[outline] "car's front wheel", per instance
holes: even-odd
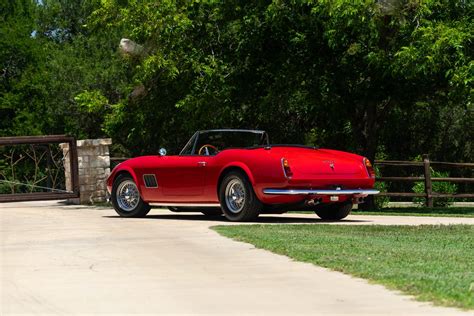
[[[147,215],[150,210],[150,206],[141,199],[140,194],[138,188],[133,179],[130,175],[126,174],[121,174],[115,179],[112,190],[111,199],[113,206],[115,210],[120,216],[125,217],[143,217]]]
[[[328,220],[338,220],[342,219],[346,217],[350,214],[353,205],[351,201],[347,202],[337,203],[326,205],[322,204],[315,207],[315,212],[321,219]]]
[[[224,178],[219,189],[219,198],[222,210],[226,218],[232,221],[250,221],[257,218],[262,207],[261,203],[256,196],[254,192],[251,184],[246,175],[238,171],[230,171]]]

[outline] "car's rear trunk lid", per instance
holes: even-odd
[[[279,155],[283,158],[287,159],[295,180],[306,178],[326,178],[329,176],[334,176],[337,178],[347,176],[353,177],[356,176],[367,176],[365,168],[363,164],[362,157],[352,154],[341,152],[326,150],[321,150],[309,148],[289,147],[276,147],[271,149],[275,155]]]

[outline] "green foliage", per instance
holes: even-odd
[[[123,83],[127,81],[126,71],[116,50],[120,30],[98,32],[92,33],[83,26],[92,12],[99,5],[99,1],[21,1],[26,10],[13,10],[4,18],[6,23],[0,25],[0,42],[4,48],[0,53],[0,59],[5,65],[0,64],[0,69],[5,69],[6,76],[0,77],[0,134],[5,135],[68,134],[83,138],[104,136],[101,126],[104,113],[91,113],[90,108],[84,106],[83,93],[90,91],[99,94],[116,103],[122,93]],[[75,101],[75,97],[80,94],[80,105]]]
[[[389,202],[390,202],[390,198],[386,196],[375,196],[374,199],[375,206],[377,209],[381,209],[387,207]],[[380,191],[381,192],[388,192],[388,186],[386,182],[384,182],[376,181],[374,188]],[[374,169],[377,177],[381,177],[382,175],[380,170],[381,169],[374,165]]]
[[[65,189],[64,169],[62,165],[62,150],[56,145],[40,146],[16,145],[14,146],[4,146],[0,147],[0,194],[10,193],[41,192],[45,191],[44,187],[56,189]]]
[[[108,101],[106,97],[98,90],[92,91],[85,91],[75,96],[74,99],[77,102],[78,106],[84,109],[88,112],[93,113],[99,113],[103,111],[108,105]]]
[[[145,57],[129,60],[133,75],[132,87],[142,83],[147,92],[140,100],[125,98],[106,119],[107,130],[113,134],[127,126],[141,126],[139,130],[131,128],[127,134],[115,135],[126,144],[143,144],[150,149],[158,146],[148,145],[151,140],[177,149],[178,144],[170,141],[166,135],[171,131],[181,142],[196,129],[214,127],[255,127],[267,129],[275,142],[319,142],[318,145],[354,150],[373,158],[380,143],[384,144],[390,156],[409,155],[429,148],[424,142],[437,143],[436,153],[453,153],[448,159],[471,157],[472,153],[465,150],[470,134],[464,127],[469,123],[469,115],[456,121],[442,119],[445,112],[465,110],[471,101],[472,77],[470,72],[472,21],[459,12],[472,12],[472,5],[434,2],[419,3],[411,2],[387,9],[372,1],[308,1],[285,3],[276,1],[238,2],[191,1],[186,3],[164,1],[158,5],[152,1],[139,2],[129,1],[126,6],[114,1],[106,1],[93,15],[93,25],[127,30],[123,35],[143,45],[147,53]],[[417,124],[414,118],[428,121],[441,131],[464,130],[458,136],[458,145],[443,137],[436,139],[424,133],[418,142],[415,138],[422,132],[404,127]],[[400,140],[397,129],[386,128],[388,124],[400,124],[410,140],[400,154]],[[424,102],[433,108],[428,113],[415,105]],[[163,122],[161,129],[150,125],[147,120]],[[128,114],[125,120],[116,120],[122,110]]]
[[[12,135],[67,133],[83,138],[109,136],[132,155],[156,152],[162,145],[176,153],[196,129],[226,127],[267,129],[274,143],[306,143],[319,146],[354,151],[373,159],[383,147],[388,158],[405,159],[424,152],[439,160],[472,161],[474,73],[473,24],[473,1],[403,1],[398,2],[325,0],[321,1],[187,1],[153,0],[21,1],[11,2],[3,0],[0,29],[0,118],[0,134]],[[122,38],[127,38],[144,47],[138,55],[119,54],[118,46]]]
[[[432,193],[438,193],[455,194],[457,191],[457,185],[453,183],[445,182],[432,182]],[[433,202],[434,206],[441,207],[448,206],[454,202],[454,198],[435,198]],[[412,189],[415,193],[425,193],[425,186],[424,182],[417,182]],[[449,177],[449,173],[436,171],[431,168],[431,178],[442,177]],[[414,202],[421,204],[425,203],[425,198],[413,198]]]

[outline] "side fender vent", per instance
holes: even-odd
[[[146,174],[142,176],[145,184],[145,187],[150,188],[157,188],[158,186],[156,178],[154,174]]]

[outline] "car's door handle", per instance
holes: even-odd
[[[207,163],[205,161],[201,161],[197,163],[198,165],[203,167],[206,166]]]

